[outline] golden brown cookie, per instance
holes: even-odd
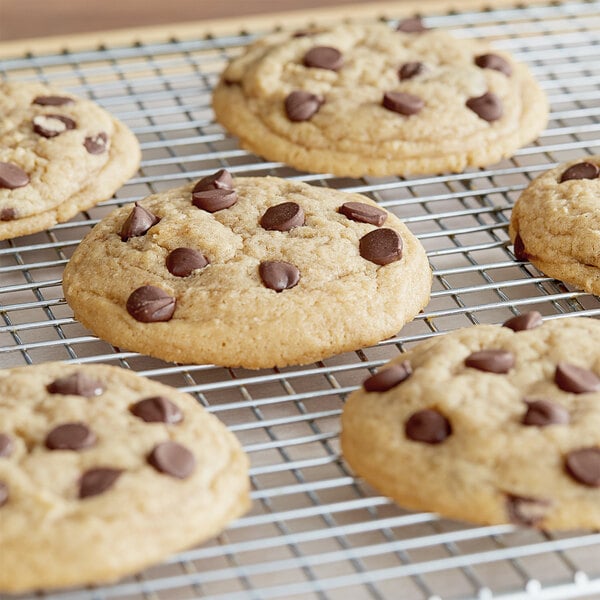
[[[430,297],[431,273],[423,247],[399,219],[366,197],[276,178],[232,178],[227,171],[221,171],[198,182],[149,197],[135,206],[119,208],[100,222],[80,244],[65,270],[63,288],[77,319],[103,339],[118,346],[168,360],[256,368],[302,364],[368,345],[395,334],[424,307]]]

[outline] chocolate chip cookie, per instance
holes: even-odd
[[[213,105],[217,120],[240,140],[242,146],[270,160],[281,161],[308,172],[329,172],[342,176],[431,174],[493,164],[536,138],[548,121],[547,98],[525,65],[516,62],[508,53],[493,50],[484,42],[454,38],[446,33],[402,24],[397,30],[383,23],[339,25],[295,33],[278,33],[253,42],[244,54],[231,60],[214,92]]]
[[[563,164],[540,175],[526,188],[517,201],[512,212],[509,232],[514,245],[514,252],[517,259],[531,262],[545,274],[575,285],[588,292],[600,295],[600,156],[593,156]]]
[[[458,330],[421,343],[364,381],[363,386],[349,397],[342,416],[342,444],[344,456],[358,475],[403,506],[416,510],[435,511],[446,517],[485,524],[512,523],[544,529],[600,528],[600,320],[580,317],[564,318],[542,323],[538,313],[512,319],[503,326],[483,325]]]
[[[233,178],[224,169],[195,183],[145,198],[141,203],[120,208],[101,221],[77,248],[64,273],[64,294],[78,319],[100,337],[113,344],[167,360],[258,368],[302,364],[374,343],[392,335],[417,314],[430,298],[431,272],[423,247],[398,218],[363,196],[276,178]]]
[[[136,138],[126,126],[91,101],[35,83],[0,83],[0,240],[7,239],[43,230],[71,218],[78,212],[109,198],[139,168],[140,150]]]
[[[190,396],[120,368],[103,365],[85,366],[50,363],[0,371],[0,591],[12,593],[110,581],[134,572],[218,533],[228,522],[243,513],[249,506],[247,460],[234,436]]]

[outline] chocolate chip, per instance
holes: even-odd
[[[228,208],[234,205],[238,199],[236,191],[232,189],[208,189],[197,191],[192,193],[192,204],[198,208],[206,211],[212,213]]]
[[[120,235],[123,242],[125,242],[133,237],[141,236],[147,233],[148,230],[159,222],[160,218],[156,216],[147,209],[140,205],[137,201],[134,207],[124,223],[122,227]]]
[[[0,188],[14,189],[22,187],[28,184],[30,181],[29,175],[14,163],[0,162]]]
[[[8,457],[12,454],[14,446],[13,439],[8,435],[0,432],[0,457]]]
[[[11,221],[15,219],[16,217],[16,212],[14,208],[3,208],[5,209],[0,209],[0,221]]]
[[[130,411],[132,414],[146,422],[158,422],[171,424],[175,424],[181,422],[183,418],[182,412],[174,403],[167,398],[162,396],[155,396],[141,400],[130,407]]]
[[[519,234],[517,234],[514,243],[514,254],[516,259],[520,261],[529,261],[529,256],[526,251],[522,239]]]
[[[409,378],[412,374],[412,369],[408,360],[384,369],[378,372],[365,380],[362,384],[366,392],[384,392],[390,390]]]
[[[205,177],[198,181],[192,191],[193,192],[206,191],[212,189],[221,189],[232,190],[234,187],[234,182],[230,173],[226,169],[221,169],[215,173]]]
[[[417,441],[430,444],[439,444],[452,434],[451,424],[445,416],[435,409],[423,409],[412,414],[405,424],[405,433],[408,438]]]
[[[419,97],[408,93],[391,91],[392,92],[385,92],[382,103],[383,107],[391,111],[407,116],[417,114],[425,105],[424,101]]]
[[[543,323],[541,314],[537,311],[531,311],[511,318],[504,322],[503,326],[508,328],[516,332],[533,329],[542,325]]]
[[[387,213],[383,210],[371,205],[359,202],[348,202],[339,207],[338,211],[349,219],[354,221],[367,223],[379,226],[383,225],[387,218]]]
[[[286,202],[268,208],[260,219],[260,226],[267,230],[287,231],[305,224],[305,215],[301,206],[294,202]]]
[[[101,383],[93,379],[81,372],[76,372],[68,376],[54,380],[46,388],[48,392],[52,394],[73,395],[77,395],[90,398],[102,394],[105,389]]]
[[[95,155],[104,153],[107,149],[108,143],[108,137],[106,133],[101,132],[93,136],[89,136],[85,138],[84,142],[84,146],[88,153]]]
[[[38,96],[33,100],[33,104],[44,106],[60,106],[68,104],[72,104],[74,101],[72,98],[59,96]]]
[[[66,131],[71,130],[76,128],[76,122],[68,117],[60,115],[50,114],[43,115],[38,115],[33,118],[33,128],[34,132],[46,138],[53,138]]]
[[[7,484],[2,481],[0,481],[0,507],[1,507],[7,503],[9,496],[9,490]]]
[[[95,445],[96,441],[96,436],[84,423],[66,423],[53,428],[48,434],[45,441],[46,447],[51,450],[69,450],[78,451]]]
[[[587,162],[581,162],[573,165],[564,171],[559,181],[561,183],[568,180],[591,179],[597,179],[600,175],[600,168],[594,164]]]
[[[264,286],[277,292],[282,292],[283,290],[293,288],[298,284],[300,277],[299,269],[295,265],[282,261],[262,261],[259,266],[259,275]]]
[[[210,261],[200,252],[192,248],[181,247],[174,250],[169,253],[166,259],[166,267],[171,274],[178,277],[188,277],[195,270],[206,267]]]
[[[129,314],[135,319],[140,322],[148,323],[165,321],[169,321],[172,317],[174,313],[176,305],[176,299],[171,296],[161,289],[155,286],[147,285],[136,289],[129,297],[126,304],[126,308]]]
[[[503,114],[502,101],[497,95],[491,92],[487,92],[481,96],[470,98],[466,101],[466,106],[481,118],[486,121],[491,122],[500,119]]]
[[[554,380],[557,386],[564,391],[577,394],[584,393],[588,393],[600,391],[600,378],[593,371],[562,361],[557,364]]]
[[[342,67],[344,63],[343,54],[335,48],[324,46],[317,46],[309,50],[305,55],[303,61],[304,66],[311,68],[317,68],[335,71],[339,71]]]
[[[385,265],[400,260],[402,256],[403,243],[400,235],[393,230],[386,228],[382,228],[370,232],[363,236],[359,241],[359,254],[365,259],[379,265]]]
[[[580,483],[590,487],[600,487],[600,448],[594,447],[589,447],[572,451],[567,454],[565,461],[565,466],[567,471],[571,477]]]
[[[549,500],[507,494],[506,502],[506,506],[508,517],[511,523],[523,526],[535,526],[544,519],[551,504]]]
[[[515,362],[514,355],[508,351],[496,349],[488,349],[471,353],[465,360],[465,366],[473,368],[482,371],[502,374],[506,373],[514,366]]]
[[[508,77],[510,77],[512,73],[512,68],[509,62],[504,58],[496,54],[488,53],[490,54],[485,54],[475,57],[474,62],[478,67],[496,70],[503,73]]]
[[[427,29],[424,25],[420,16],[415,16],[400,21],[397,26],[396,31],[407,33],[421,33],[427,30]]]
[[[407,62],[401,66],[398,72],[398,76],[401,81],[411,79],[421,74],[426,71],[425,65],[420,62],[416,61],[414,62]]]
[[[122,473],[123,470],[103,467],[98,467],[86,471],[81,477],[79,483],[79,498],[82,499],[100,494],[111,488]]]
[[[159,472],[181,479],[185,479],[194,471],[196,463],[194,456],[185,446],[172,441],[168,441],[159,444],[153,448],[147,459],[149,464]]]
[[[543,427],[556,424],[568,424],[570,420],[569,412],[561,405],[544,399],[540,400],[525,401],[527,405],[527,410],[522,419],[523,425]]]
[[[320,108],[324,101],[323,98],[309,92],[297,90],[290,93],[285,100],[285,112],[290,121],[295,122],[300,122],[309,120]]]

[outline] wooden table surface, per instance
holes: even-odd
[[[242,22],[245,15],[332,6],[354,3],[366,3],[364,0],[170,0],[0,0],[0,41],[70,34],[193,21],[226,17],[239,17]]]

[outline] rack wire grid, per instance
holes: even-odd
[[[229,600],[279,598],[335,599],[600,598],[600,532],[555,534],[505,525],[482,527],[440,519],[435,514],[406,512],[353,476],[339,453],[339,418],[345,397],[382,363],[423,339],[460,327],[483,322],[500,322],[523,310],[536,309],[549,319],[575,315],[600,316],[600,299],[543,276],[529,264],[515,261],[506,230],[512,204],[534,176],[559,162],[592,154],[600,132],[600,2],[573,2],[431,14],[425,18],[427,26],[446,28],[463,37],[487,37],[529,65],[550,97],[550,125],[537,141],[498,165],[457,174],[428,177],[344,179],[325,174],[309,175],[247,153],[214,122],[210,106],[211,90],[228,59],[239,54],[262,30],[198,39],[97,47],[87,51],[28,55],[0,62],[1,76],[13,80],[43,80],[94,99],[134,128],[144,152],[140,173],[110,200],[48,231],[0,243],[0,364],[5,367],[55,360],[82,363],[112,363],[189,392],[236,433],[251,458],[253,510],[215,539],[115,585],[46,594],[64,600],[225,598]],[[61,290],[62,269],[79,241],[96,222],[116,206],[200,177],[225,166],[236,175],[275,175],[366,194],[402,218],[425,246],[434,272],[433,293],[429,307],[395,337],[372,347],[302,367],[256,371],[170,364],[115,348],[91,335],[73,317]]]

